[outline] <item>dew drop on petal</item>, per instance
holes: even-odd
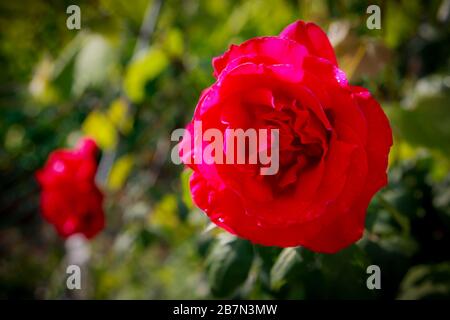
[[[336,69],[335,73],[335,77],[338,83],[342,85],[347,85],[348,83],[345,73],[341,70],[340,69]]]
[[[64,171],[65,167],[64,163],[61,161],[56,161],[53,165],[53,170],[58,173],[60,173]]]

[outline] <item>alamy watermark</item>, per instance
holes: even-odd
[[[66,20],[66,25],[69,30],[80,30],[81,28],[81,10],[79,6],[77,5],[71,5],[67,7],[66,12],[66,13],[69,14],[68,18]]]
[[[371,265],[367,267],[366,272],[366,273],[371,275],[366,279],[366,285],[369,290],[380,289],[381,289],[381,270],[379,266],[377,265]]]
[[[66,269],[66,273],[68,276],[66,280],[66,285],[67,289],[72,290],[80,290],[81,288],[81,268],[77,265],[69,265]]]
[[[171,136],[171,140],[180,142],[172,148],[171,157],[172,161],[176,164],[243,164],[260,164],[260,175],[275,175],[279,169],[279,129],[259,129],[249,128],[245,130],[240,128],[233,129],[227,128],[224,132],[215,128],[209,128],[203,132],[202,121],[194,121],[193,128],[193,138],[189,130],[180,128],[173,131]],[[179,158],[181,153],[183,159]]]
[[[381,29],[381,8],[377,5],[369,5],[367,8],[366,13],[371,15],[367,18],[366,23],[366,25],[369,30],[377,29]]]

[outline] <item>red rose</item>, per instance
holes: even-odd
[[[95,183],[95,176],[97,169],[96,155],[98,151],[98,147],[94,141],[90,139],[82,139],[74,150],[57,150],[51,153],[45,166],[35,174],[42,188],[41,199],[41,209],[44,217],[49,223],[53,224],[60,235],[65,238],[73,234],[80,233],[84,234],[88,238],[92,238],[104,228],[104,214],[102,206],[103,198],[103,194],[98,188]]]
[[[387,183],[386,173],[389,149],[392,144],[392,134],[388,121],[379,104],[365,88],[350,86],[343,71],[338,68],[335,54],[325,33],[315,24],[298,21],[288,26],[279,36],[253,38],[238,46],[232,45],[226,53],[212,60],[216,82],[202,93],[189,128],[191,134],[184,138],[183,143],[187,142],[194,146],[190,154],[182,154],[183,161],[193,169],[190,186],[194,201],[215,224],[232,233],[258,244],[286,247],[300,245],[319,252],[333,253],[357,241],[362,235],[367,207],[373,195]],[[223,132],[228,128],[279,128],[279,170],[277,174],[263,176],[249,164],[194,164],[190,161],[199,146],[194,144],[193,121],[201,121],[204,130],[215,128]]]

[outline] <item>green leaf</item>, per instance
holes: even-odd
[[[178,57],[182,56],[184,49],[183,37],[183,33],[180,30],[176,29],[170,29],[167,34],[165,41],[163,45],[166,52],[171,56]]]
[[[129,134],[133,127],[133,120],[128,111],[128,107],[125,99],[119,98],[111,103],[108,110],[108,116],[112,123],[116,126],[119,131],[125,135]]]
[[[39,100],[44,103],[53,98],[53,89],[58,93],[58,98],[65,99],[70,99],[72,93],[74,77],[74,67],[77,56],[86,40],[89,36],[84,31],[80,31],[61,51],[58,55],[55,61],[53,61],[50,68],[51,72],[48,79],[42,76],[45,75],[46,59],[41,62],[33,80],[32,84],[36,83],[36,80],[45,81],[39,86],[38,84],[37,89],[43,88],[44,102],[41,96]],[[36,94],[35,90],[31,90],[33,95]],[[50,82],[46,84],[45,79]]]
[[[393,127],[399,130],[400,138],[404,139],[413,145],[426,147],[436,149],[447,155],[450,155],[450,125],[450,114],[448,111],[448,102],[450,98],[450,90],[445,89],[444,80],[438,76],[433,78],[420,80],[410,95],[410,99],[405,102],[405,108],[397,108],[390,110],[389,114]]]
[[[417,2],[413,1],[405,1],[401,4],[390,0],[386,5],[385,24],[384,29],[386,30],[385,37],[385,43],[391,47],[397,47],[409,37],[413,34],[416,29],[419,20],[418,17],[420,13],[420,8]]]
[[[400,289],[399,299],[413,300],[418,299],[437,299],[435,298],[446,299],[450,296],[450,265],[448,262],[435,265],[421,265],[413,267],[409,270],[401,284]]]
[[[190,185],[189,185],[191,174],[192,176],[192,170],[187,168],[181,173],[181,185],[182,199],[184,203],[187,207],[188,209],[192,209],[195,207],[194,206],[190,190]]]
[[[218,297],[230,297],[243,285],[248,276],[253,260],[254,255],[253,251],[253,247],[251,243],[245,240],[237,238],[228,234],[221,234],[219,240],[212,249],[207,259],[208,278],[211,290],[214,295]]]
[[[99,111],[95,110],[88,115],[83,123],[82,128],[84,133],[89,136],[94,138],[101,148],[105,150],[111,150],[115,148],[118,142],[118,136],[117,131],[110,119],[103,113]]]
[[[270,277],[270,283],[272,289],[277,290],[281,288],[287,281],[288,276],[297,268],[301,267],[303,260],[301,256],[296,248],[285,248],[280,254],[274,264],[271,270]]]
[[[114,52],[112,48],[105,38],[99,35],[93,35],[88,37],[81,50],[78,54],[75,60],[74,71],[74,81],[72,91],[75,96],[82,94],[86,88],[96,88],[101,86],[107,81],[111,74],[114,60]]]
[[[126,93],[133,103],[140,103],[145,97],[145,87],[147,83],[157,77],[168,65],[169,61],[165,54],[162,50],[155,48],[151,48],[146,52],[142,53],[134,60],[130,64],[126,73],[124,81],[124,88]]]
[[[366,270],[368,266],[372,264],[366,253],[357,245],[352,245],[334,254],[317,254],[318,262],[316,270],[318,274],[315,278],[310,276],[305,278],[305,285],[309,294],[317,298],[344,299],[362,299],[373,298],[378,292],[367,289],[366,281],[368,276]],[[319,281],[314,279],[320,275]]]
[[[115,161],[111,169],[108,179],[108,186],[111,190],[116,191],[122,188],[126,181],[126,180],[130,173],[135,162],[134,156],[130,154],[125,154]]]

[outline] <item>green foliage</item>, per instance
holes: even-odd
[[[450,189],[450,112],[448,108],[449,93],[450,49],[448,21],[449,13],[444,1],[375,1],[382,9],[382,30],[368,30],[365,25],[367,3],[358,0],[338,1],[321,0],[289,1],[166,0],[158,13],[154,31],[142,29],[157,0],[122,1],[118,0],[78,1],[82,14],[82,30],[67,30],[65,10],[71,1],[30,1],[1,1],[0,34],[0,220],[2,257],[0,263],[0,298],[66,298],[64,272],[67,261],[63,242],[39,215],[39,190],[33,176],[53,149],[73,145],[82,134],[94,136],[102,148],[100,184],[106,195],[107,228],[90,243],[91,255],[88,268],[89,285],[81,296],[92,298],[160,298],[343,299],[424,299],[449,297]],[[251,37],[278,34],[283,27],[299,18],[316,22],[328,32],[336,50],[340,66],[348,75],[352,84],[366,86],[376,96],[390,118],[395,139],[390,159],[389,185],[374,198],[369,207],[363,239],[335,255],[316,254],[304,248],[279,248],[254,245],[215,228],[195,206],[189,192],[190,172],[170,162],[170,133],[189,122],[201,91],[213,82],[211,58],[223,53],[230,44],[239,43]],[[366,268],[372,264],[380,265],[382,290],[368,290]]]
[[[447,298],[450,294],[450,263],[443,263],[436,265],[429,266],[423,265],[419,265],[412,268],[410,270],[405,277],[401,285],[401,292],[399,298],[407,300],[418,299],[426,299]]]
[[[85,40],[80,51],[76,56],[74,64],[73,94],[77,96],[83,93],[88,88],[98,88],[102,86],[108,85],[108,79],[111,75],[112,69],[114,65],[114,51],[110,44],[102,36],[93,34],[88,37]]]
[[[213,294],[218,297],[229,297],[236,293],[236,290],[244,283],[248,276],[253,259],[253,247],[249,242],[223,233],[211,250],[206,260],[208,276],[208,280]]]
[[[155,48],[152,48],[147,52],[140,55],[131,63],[127,70],[124,80],[124,84],[125,92],[132,101],[136,103],[142,102],[145,95],[145,87],[147,83],[157,77],[168,65],[168,61],[166,56],[163,51]]]
[[[437,76],[429,79],[425,78],[420,80],[413,89],[413,94],[406,99],[406,108],[399,108],[392,110],[391,115],[392,120],[398,128],[402,138],[414,145],[436,149],[443,152],[448,156],[450,155],[450,120],[450,114],[448,111],[448,102],[450,98],[450,84],[447,78]]]
[[[270,273],[270,277],[271,285],[272,289],[276,290],[278,289],[289,281],[289,276],[293,273],[301,273],[304,264],[303,260],[299,252],[300,249],[292,248],[285,248],[279,255],[274,263]]]

